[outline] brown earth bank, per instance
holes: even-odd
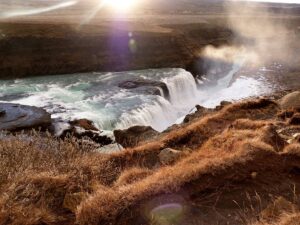
[[[219,66],[220,73],[224,74],[231,69],[231,61],[226,58],[208,58],[203,53],[207,46],[219,47],[223,46],[236,48],[242,45],[248,46],[250,52],[256,42],[261,43],[256,37],[252,40],[235,31],[228,22],[228,15],[205,15],[207,16],[188,15],[184,16],[166,15],[140,16],[125,19],[99,18],[93,20],[88,24],[80,25],[79,21],[55,21],[52,15],[47,21],[42,18],[11,20],[0,20],[0,80],[33,76],[80,73],[81,72],[105,71],[109,72],[155,68],[181,67],[186,69],[196,76],[206,75],[211,70],[210,65]],[[300,36],[299,27],[299,16],[285,16],[281,14],[276,17],[267,18],[273,24],[285,26],[292,43],[299,43]],[[297,55],[298,44],[290,44],[292,49],[290,57],[299,63],[293,55]],[[277,39],[286,34],[278,29],[271,37]],[[237,16],[237,20],[243,21],[249,17]],[[273,44],[276,48],[277,41]],[[258,34],[263,31],[258,30]],[[253,22],[250,16],[249,20]]]
[[[152,1],[146,4],[134,14],[121,17],[105,11],[101,11],[90,21],[83,23],[99,2],[82,0],[72,7],[46,13],[22,17],[2,18],[1,13],[14,12],[16,3],[19,7],[30,8],[48,6],[54,3],[35,1],[0,3],[0,75],[0,79],[8,79],[42,75],[65,74],[98,71],[121,71],[154,68],[179,67],[187,69],[195,75],[204,75],[207,71],[205,60],[201,54],[203,49],[208,45],[219,46],[224,45],[228,46],[237,45],[248,41],[256,42],[243,37],[244,33],[237,33],[228,22],[231,12],[231,8],[235,8],[237,3],[220,1],[216,0],[212,1],[174,1],[170,3],[160,0]],[[265,4],[253,5],[241,3],[240,9],[255,7],[256,16],[248,12],[244,15],[244,10],[237,10],[234,15],[237,21],[253,18],[263,22],[267,16],[274,24],[284,24],[294,33],[299,33],[299,7],[287,4]],[[280,32],[276,30],[271,41],[280,36]],[[224,71],[228,71],[228,65],[224,64],[222,67]],[[246,23],[251,27],[251,23]]]
[[[157,224],[268,224],[298,224],[300,209],[299,193],[300,189],[300,153],[299,92],[293,92],[281,98],[282,94],[269,98],[247,100],[230,104],[226,102],[214,110],[208,111],[199,106],[197,113],[188,119],[184,125],[171,129],[159,138],[142,142],[138,146],[110,155],[100,153],[92,146],[72,139],[58,140],[50,136],[35,134],[31,136],[17,135],[2,135],[0,142],[0,224]]]
[[[188,24],[179,26],[174,26],[173,28],[153,26],[150,24],[139,24],[138,22],[112,21],[111,22],[85,25],[80,28],[76,25],[68,24],[49,24],[13,22],[4,22],[0,23],[1,36],[0,37],[0,79],[7,79],[41,75],[64,74],[98,71],[121,71],[154,68],[158,68],[179,67],[184,68],[196,59],[204,46],[211,44],[216,46],[231,43],[233,34],[230,30],[214,23],[193,25]]]

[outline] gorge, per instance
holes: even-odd
[[[192,111],[197,103],[212,108],[218,105],[221,101],[226,100],[230,101],[259,95],[266,94],[270,91],[267,83],[262,80],[256,80],[252,78],[241,77],[232,82],[233,77],[242,65],[237,62],[228,73],[213,83],[207,84],[209,77],[200,79],[195,78],[188,72],[183,69],[158,69],[112,73],[76,74],[71,75],[47,76],[32,78],[0,81],[0,86],[1,92],[0,97],[0,101],[15,103],[40,107],[46,109],[56,121],[70,121],[76,119],[88,119],[95,122],[97,129],[111,131],[115,129],[126,129],[132,126],[138,125],[151,126],[158,131],[162,131],[178,121],[183,117]]]

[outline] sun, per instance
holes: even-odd
[[[106,0],[105,2],[107,6],[108,6],[112,9],[116,11],[123,12],[127,12],[132,10],[137,4],[137,1],[139,0]]]

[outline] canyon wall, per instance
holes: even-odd
[[[152,68],[177,67],[185,68],[198,57],[203,47],[209,44],[214,45],[219,45],[229,43],[232,38],[232,33],[227,29],[217,25],[199,24],[171,25],[173,27],[161,27],[150,30],[146,28],[142,29],[128,28],[126,23],[103,25],[86,25],[79,30],[77,26],[58,24],[16,23],[0,23],[0,79],[20,78],[24,77],[42,75],[65,74],[83,72],[102,71],[121,71]]]

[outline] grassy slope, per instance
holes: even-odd
[[[286,143],[279,138],[275,130],[292,127],[287,122],[277,118],[276,114],[280,111],[276,104],[268,100],[242,102],[227,106],[220,111],[194,121],[187,126],[172,131],[161,139],[112,155],[103,155],[94,151],[88,146],[72,140],[60,142],[49,137],[34,136],[30,139],[23,139],[19,136],[0,141],[0,191],[0,224],[82,224],[161,224],[161,217],[151,215],[151,209],[165,203],[179,202],[184,206],[183,221],[187,224],[244,224],[257,223],[259,217],[261,223],[280,220],[281,215],[297,213],[299,185],[300,145]],[[174,165],[158,166],[158,152],[167,147],[172,147],[185,153]],[[268,210],[279,197],[285,200],[279,203],[279,213]],[[286,202],[290,207],[284,207]],[[300,127],[293,127],[296,131]]]

